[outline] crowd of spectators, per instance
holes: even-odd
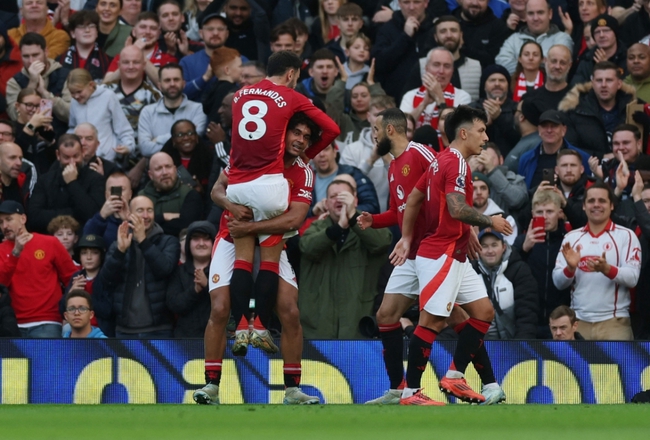
[[[398,107],[408,118],[407,138],[437,153],[449,145],[443,122],[453,107],[465,104],[487,112],[489,144],[469,162],[473,175],[475,208],[486,215],[502,214],[516,231],[510,237],[491,230],[477,231],[483,250],[473,266],[484,280],[496,312],[488,339],[650,339],[650,285],[647,267],[650,254],[650,2],[646,0],[124,0],[3,0],[0,6],[0,230],[0,336],[157,338],[201,336],[211,312],[208,287],[210,249],[223,232],[222,211],[210,198],[212,188],[229,161],[234,92],[263,80],[268,56],[280,50],[292,50],[304,60],[297,89],[339,124],[341,136],[313,159],[313,200],[299,234],[287,242],[287,252],[299,283],[301,316],[305,338],[360,338],[374,335],[360,320],[375,314],[391,269],[387,256],[399,237],[398,228],[361,230],[356,223],[357,214],[387,211],[390,154],[381,155],[372,128],[380,111]],[[313,142],[320,133],[307,133],[299,142]],[[407,330],[417,314],[402,319]]]

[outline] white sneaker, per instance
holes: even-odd
[[[266,352],[271,354],[278,353],[279,349],[274,342],[269,330],[259,330],[253,329],[250,333],[249,340],[250,338],[250,343],[253,347],[261,349]]]
[[[320,404],[320,399],[315,396],[310,396],[302,392],[302,390],[298,387],[290,387],[285,390],[285,396],[283,402],[286,405],[301,405]]]
[[[506,396],[504,392],[501,387],[497,384],[491,384],[487,386],[483,386],[481,393],[485,398],[484,402],[480,403],[480,405],[493,405],[497,404],[506,400]]]
[[[400,399],[402,395],[402,390],[394,389],[389,389],[381,396],[377,398],[365,402],[365,404],[371,404],[392,405],[400,405]]]
[[[194,401],[198,404],[209,405],[219,405],[219,386],[212,384],[206,384],[202,389],[197,390],[193,393],[193,397]]]

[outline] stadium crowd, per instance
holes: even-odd
[[[486,339],[565,339],[626,340],[650,338],[650,103],[650,0],[246,0],[3,0],[0,6],[0,201],[0,337],[203,338],[213,308],[208,287],[220,277],[210,272],[213,245],[220,239],[262,233],[235,207],[219,204],[213,190],[229,164],[233,127],[233,93],[264,80],[270,55],[291,50],[303,60],[296,89],[338,124],[340,135],[311,160],[284,220],[300,233],[288,240],[285,250],[299,286],[298,307],[305,339],[377,338],[383,330],[410,337],[419,316],[416,304],[399,319],[400,328],[386,330],[378,311],[392,268],[388,256],[400,237],[399,228],[376,221],[372,228],[361,227],[363,215],[405,210],[407,193],[389,197],[391,154],[379,147],[374,126],[380,112],[398,107],[407,117],[406,139],[432,158],[450,145],[443,127],[451,109],[463,104],[486,111],[488,144],[470,160],[476,210],[485,215],[503,214],[514,232],[508,236],[488,228],[477,232],[482,250],[472,265],[484,282],[496,313]],[[318,126],[303,115],[287,125],[284,147],[292,162],[321,137]],[[270,329],[277,337],[300,338],[294,308],[280,304]],[[399,173],[406,177],[417,164],[400,163]]]

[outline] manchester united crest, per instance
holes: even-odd
[[[34,256],[37,260],[41,260],[45,258],[45,251],[39,249],[35,251]]]
[[[212,278],[212,282],[216,284],[220,280],[220,276],[218,274],[214,274]]]
[[[406,164],[402,167],[402,168],[401,172],[404,177],[408,176],[410,173],[410,165]]]

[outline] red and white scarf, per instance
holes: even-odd
[[[513,95],[513,102],[519,102],[524,94],[527,92],[527,82],[525,77],[524,72],[520,72],[515,88]],[[544,85],[544,76],[543,71],[539,70],[533,86],[535,90]]]
[[[438,128],[439,114],[439,106],[434,102],[433,104],[434,108],[432,113],[428,113],[423,110],[415,127],[418,128],[424,125],[430,125],[436,129]],[[450,82],[443,91],[445,102],[448,107],[453,107],[455,99],[455,91],[456,89]],[[426,87],[422,86],[417,90],[413,100],[413,108],[417,108],[422,102],[427,93]]]

